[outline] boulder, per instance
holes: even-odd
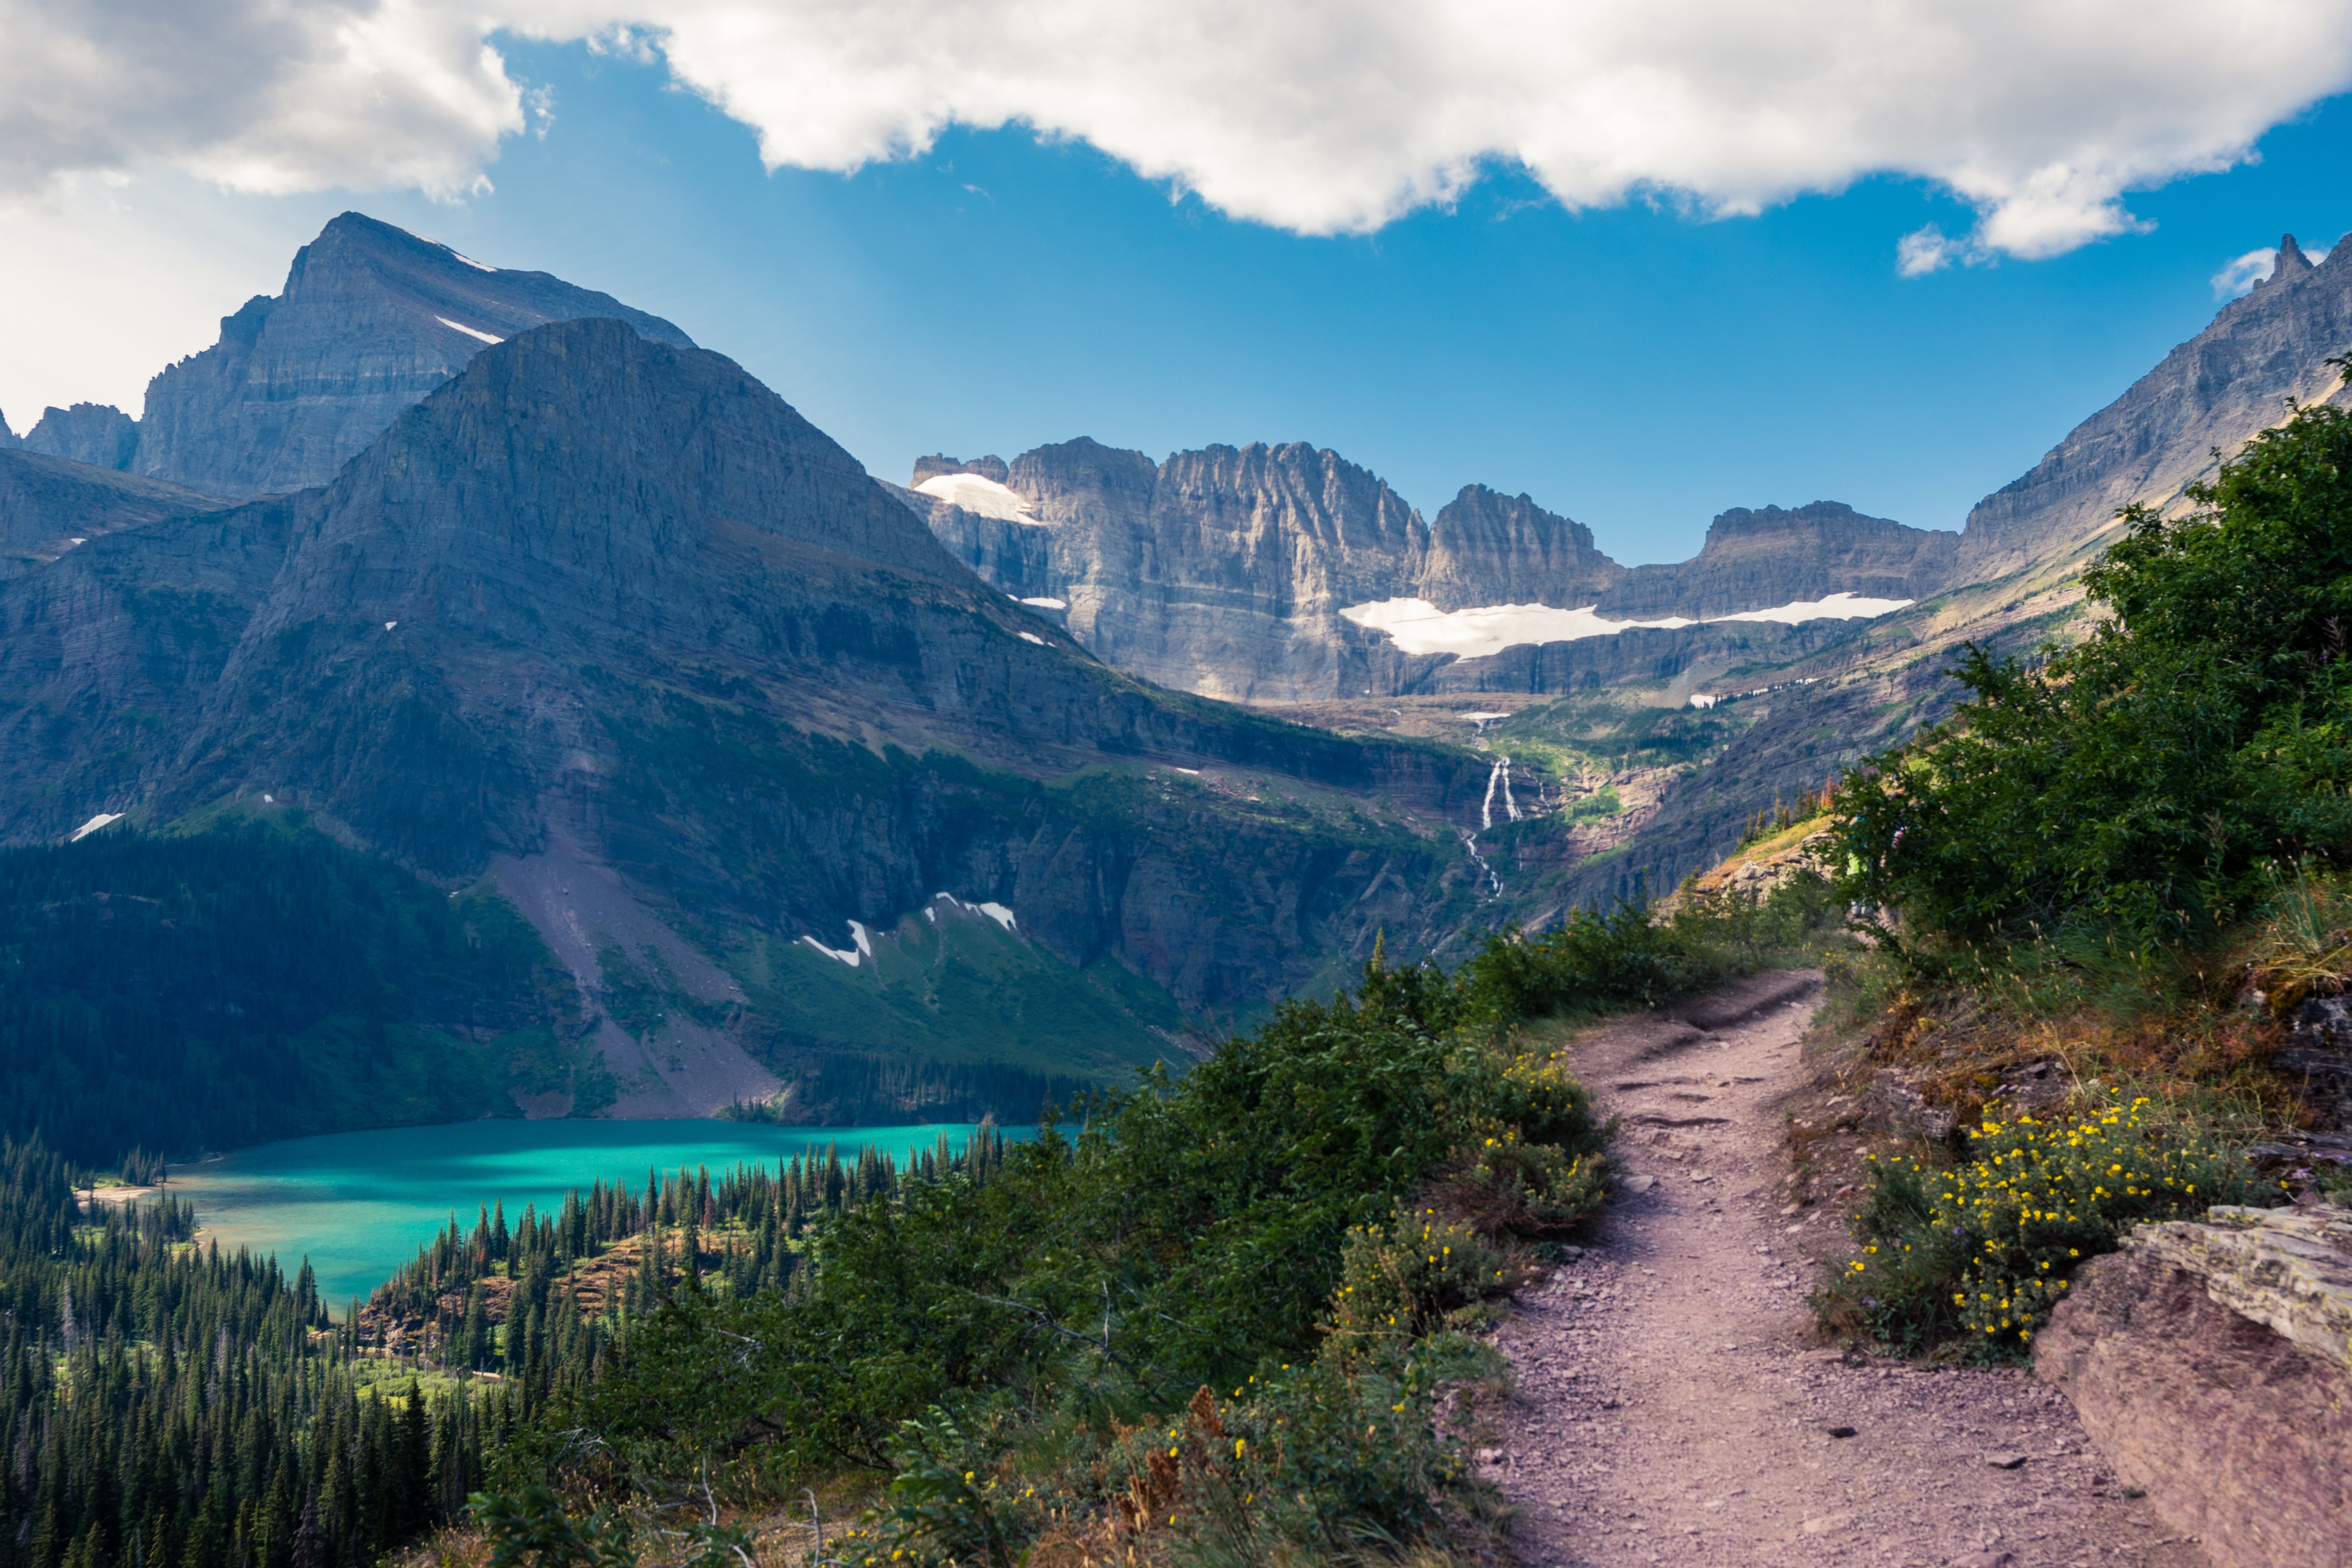
[[[2216,1568],[2341,1568],[2352,1556],[2352,1215],[2341,1210],[2215,1209],[2207,1222],[2137,1226],[2122,1252],[2085,1266],[2035,1345],[2036,1373],[2066,1392],[2100,1451],[2124,1482],[2144,1489],[2168,1524],[2200,1538]]]

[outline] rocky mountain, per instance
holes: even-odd
[[[222,505],[217,500],[181,487],[14,447],[0,447],[0,578],[45,563],[101,534]]]
[[[2286,399],[2344,401],[2340,369],[2326,363],[2352,346],[2352,260],[2341,246],[2315,266],[2290,235],[2282,241],[2273,276],[2220,310],[2210,324],[2071,433],[2030,472],[1977,505],[1951,556],[1942,591],[1900,611],[1746,661],[1707,717],[1725,725],[1719,744],[1645,784],[1643,810],[1618,825],[1604,854],[1575,854],[1562,837],[1529,831],[1481,835],[1486,854],[1551,908],[1602,901],[1641,885],[1661,889],[1722,858],[1746,822],[1947,712],[1959,692],[1946,674],[1964,643],[2023,656],[2047,638],[2072,637],[2081,623],[2080,571],[2107,539],[2116,509],[2138,501],[2179,513],[2184,486],[2211,474],[2217,460],[2284,416]],[[1490,726],[1485,740],[1499,752],[1522,751],[1544,733],[1574,729],[1577,698]],[[1605,602],[1630,614],[1671,599],[1626,596]],[[1634,668],[1619,692],[1639,693],[1645,677]],[[1650,676],[1648,690],[1669,698],[1678,692]],[[1847,566],[1867,570],[1866,557],[1847,556]]]
[[[39,454],[118,471],[131,468],[137,450],[139,433],[136,424],[120,410],[110,405],[78,402],[68,408],[48,407],[24,438],[22,447]]]
[[[1393,951],[1457,941],[1480,893],[1452,825],[1475,812],[1489,770],[1457,750],[1311,731],[1138,685],[970,574],[898,500],[771,392],[719,355],[652,340],[615,319],[581,319],[516,333],[404,414],[326,487],[113,531],[0,587],[0,838],[51,840],[99,812],[161,823],[208,809],[302,810],[342,837],[459,886],[489,877],[572,971],[624,1111],[680,1113],[766,1093],[839,1052],[898,1052],[1101,1077],[1174,1049],[1196,1021],[1245,1013],[1354,963],[1383,930]]]
[[[1785,652],[1810,645],[1827,623],[1868,616],[1933,592],[1950,575],[1958,537],[1863,516],[1835,502],[1723,513],[1693,562],[1626,569],[1598,551],[1589,528],[1520,497],[1468,485],[1429,522],[1374,475],[1331,452],[1299,444],[1177,453],[1161,463],[1083,438],[1026,453],[1013,461],[924,458],[905,496],[957,558],[1007,594],[1063,620],[1076,638],[1105,661],[1162,685],[1238,700],[1287,702],[1452,690],[1547,690],[1607,678],[1594,672],[1628,662],[1654,668],[1659,658],[1603,646],[1634,623],[1662,623],[1675,671],[1746,659],[1759,638]],[[1687,623],[1780,612],[1779,622],[1811,633],[1685,628]]]
[[[344,213],[297,254],[281,295],[256,297],[224,321],[217,344],[163,370],[151,382],[139,422],[110,406],[84,404],[47,412],[26,441],[34,451],[149,476],[235,500],[323,485],[405,410],[454,374],[487,346],[550,321],[593,317],[620,319],[655,341],[686,348],[692,341],[667,321],[542,272],[500,269],[357,213]]]
[[[1841,502],[1819,501],[1798,508],[1731,509],[1714,518],[1699,554],[1685,563],[1633,567],[1607,587],[1595,602],[1598,614],[1624,620],[1681,616],[1702,620],[1747,614],[1780,605],[1819,602],[1842,594],[1866,600],[1910,600],[1927,597],[1950,582],[1958,552],[1959,536],[1860,514]]]
[[[2028,473],[1980,501],[1969,516],[1959,552],[1958,574],[1969,582],[1997,577],[2065,557],[2098,541],[2119,508],[2137,502],[2169,507],[2184,486],[2211,472],[2216,449],[2227,454],[2284,416],[2285,399],[2341,401],[2347,396],[2327,357],[2352,352],[2352,255],[2339,246],[2315,267],[2290,234],[2281,240],[2273,272],[2247,295],[2225,306],[2204,331],[2179,346],[2112,403],[2079,425]]]

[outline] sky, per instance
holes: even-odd
[[[543,268],[665,316],[763,379],[881,476],[904,483],[919,454],[1012,455],[1082,434],[1158,456],[1214,442],[1307,440],[1368,467],[1430,516],[1467,482],[1518,492],[1585,522],[1625,563],[1685,558],[1721,509],[1834,500],[1916,525],[1948,528],[2205,322],[2286,231],[2316,251],[2352,226],[2352,0],[1919,3],[1827,0],[1811,8],[1675,0],[1640,7],[1394,0],[1167,0],[1147,27],[1073,0],[684,0],[633,12],[568,0],[443,8],[438,0],[0,0],[0,410],[21,434],[47,403],[111,401],[135,414],[149,374],[214,341],[220,315],[281,285],[292,252],[338,211],[355,207],[501,267]]]

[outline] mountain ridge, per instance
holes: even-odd
[[[100,810],[161,821],[230,800],[303,812],[336,836],[462,888],[488,873],[567,958],[629,1114],[691,1114],[771,1090],[869,1037],[840,986],[881,984],[886,947],[933,965],[992,964],[1012,988],[981,1006],[1097,1008],[1129,1068],[1168,1050],[1189,1019],[1244,1015],[1354,962],[1383,929],[1396,952],[1456,941],[1477,892],[1449,819],[1474,809],[1487,771],[1475,756],[1402,741],[1354,741],[1139,685],[957,566],[920,521],[835,445],[729,360],[591,317],[519,332],[405,411],[328,486],[116,531],[0,589],[0,837],[49,839]],[[992,904],[1044,970],[954,912]],[[673,999],[632,1014],[626,995]],[[974,1041],[1006,1023],[963,1024]]]
[[[1444,689],[1543,689],[1512,686],[1532,637],[1501,665],[1463,655],[1418,656],[1383,633],[1350,624],[1341,612],[1387,601],[1417,600],[1441,615],[1530,604],[1591,610],[1620,622],[1648,616],[1697,619],[1776,608],[1839,593],[1917,598],[1948,577],[1958,537],[1870,518],[1835,502],[1722,513],[1699,555],[1682,564],[1624,568],[1597,550],[1590,528],[1533,501],[1469,484],[1428,521],[1370,470],[1307,443],[1209,447],[1161,461],[1082,437],[1003,459],[926,457],[899,495],[921,512],[956,558],[1009,595],[1052,610],[1097,657],[1157,683],[1229,700],[1276,703]],[[1704,632],[1683,642],[1703,650],[1712,639]]]

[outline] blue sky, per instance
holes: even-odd
[[[500,266],[545,268],[665,315],[762,378],[882,476],[903,483],[917,454],[1004,455],[1081,434],[1159,455],[1212,442],[1308,440],[1377,471],[1429,516],[1467,481],[1520,491],[1591,525],[1602,547],[1626,563],[1686,557],[1721,508],[1832,499],[1921,526],[1958,527],[1975,499],[2005,482],[2212,316],[2218,270],[2289,229],[2315,249],[2352,225],[2352,105],[2333,98],[2262,137],[2257,163],[2128,195],[2129,210],[2147,226],[2042,260],[2008,257],[1910,278],[1896,275],[1897,240],[1927,225],[1965,231],[1978,212],[1926,178],[1878,176],[1741,216],[1709,219],[1662,200],[1568,212],[1524,171],[1491,163],[1453,205],[1423,207],[1367,234],[1315,237],[1229,217],[1077,141],[950,127],[927,152],[846,174],[762,166],[754,132],[646,62],[571,44],[506,41],[508,69],[545,94],[543,132],[506,137],[487,167],[494,190],[438,202],[409,190],[230,195],[189,181],[150,180],[139,221],[205,238],[207,305],[129,345],[120,362],[152,367],[210,339],[208,318],[279,286],[290,250],[334,212],[353,205]],[[110,386],[26,393],[26,374],[0,378],[6,415],[20,432],[44,402],[103,392],[134,405],[138,388],[118,369]]]

